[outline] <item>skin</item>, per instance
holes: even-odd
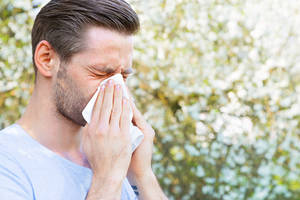
[[[155,133],[151,126],[146,121],[131,100],[122,98],[122,90],[111,82],[101,89],[93,111],[91,123],[86,125],[81,113],[101,82],[105,79],[117,73],[121,73],[125,80],[131,71],[133,44],[133,39],[131,35],[126,35],[99,27],[90,27],[85,32],[82,39],[85,45],[84,50],[72,56],[68,63],[62,62],[59,57],[49,43],[43,40],[37,46],[34,59],[38,70],[36,84],[31,98],[24,114],[17,122],[28,134],[40,143],[59,155],[79,165],[91,168],[93,172],[92,184],[86,199],[120,199],[122,182],[127,175],[131,184],[138,187],[139,199],[167,199],[161,190],[151,168],[151,163],[153,144]],[[144,140],[131,156],[130,150],[130,144],[129,125],[131,121],[144,133]],[[129,112],[133,112],[133,119],[129,118]]]

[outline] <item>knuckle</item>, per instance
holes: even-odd
[[[124,130],[123,128],[121,136],[125,141],[130,141],[131,138],[130,137],[129,130]]]
[[[114,102],[110,101],[108,103],[108,107],[111,111],[113,108],[113,103]]]
[[[123,120],[125,120],[126,121],[129,117],[129,113],[128,112],[124,112],[122,116]]]
[[[112,126],[110,132],[116,135],[119,135],[120,131],[121,130],[117,127],[113,126],[113,128]]]
[[[105,104],[106,108],[107,108],[111,109],[112,107],[112,100],[108,100],[108,102],[107,100]]]
[[[115,94],[117,98],[123,97],[122,96],[122,90],[115,90]]]
[[[87,130],[87,133],[91,133],[94,129],[95,131],[95,122],[94,124],[93,122],[89,124],[83,129]]]
[[[114,87],[112,86],[111,86],[107,88],[107,94],[108,92],[111,96],[112,95],[114,91]]]
[[[113,108],[112,113],[113,114],[119,114],[121,110],[118,106],[117,106]]]
[[[97,133],[100,134],[104,134],[108,131],[108,127],[106,125],[102,124],[101,123],[98,127],[98,129]]]

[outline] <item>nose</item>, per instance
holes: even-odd
[[[124,66],[121,66],[117,68],[116,73],[122,73],[124,70]]]

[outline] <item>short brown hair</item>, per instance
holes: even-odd
[[[126,1],[122,0],[52,0],[42,8],[36,18],[33,27],[31,36],[32,38],[32,47],[33,63],[36,76],[37,70],[34,59],[34,55],[37,45],[40,41],[45,40],[49,42],[59,56],[62,61],[67,62],[74,54],[79,52],[84,48],[81,39],[85,28],[92,25],[98,26],[129,35],[134,34],[139,30],[140,23],[136,13]]]

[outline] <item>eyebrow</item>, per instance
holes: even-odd
[[[97,64],[96,66],[92,67],[98,71],[108,73],[106,74],[111,74],[115,72],[117,70],[112,68],[111,68],[107,66],[97,67],[96,68]],[[123,71],[122,70],[122,74],[131,74],[135,71],[131,68],[132,67],[128,68]]]

